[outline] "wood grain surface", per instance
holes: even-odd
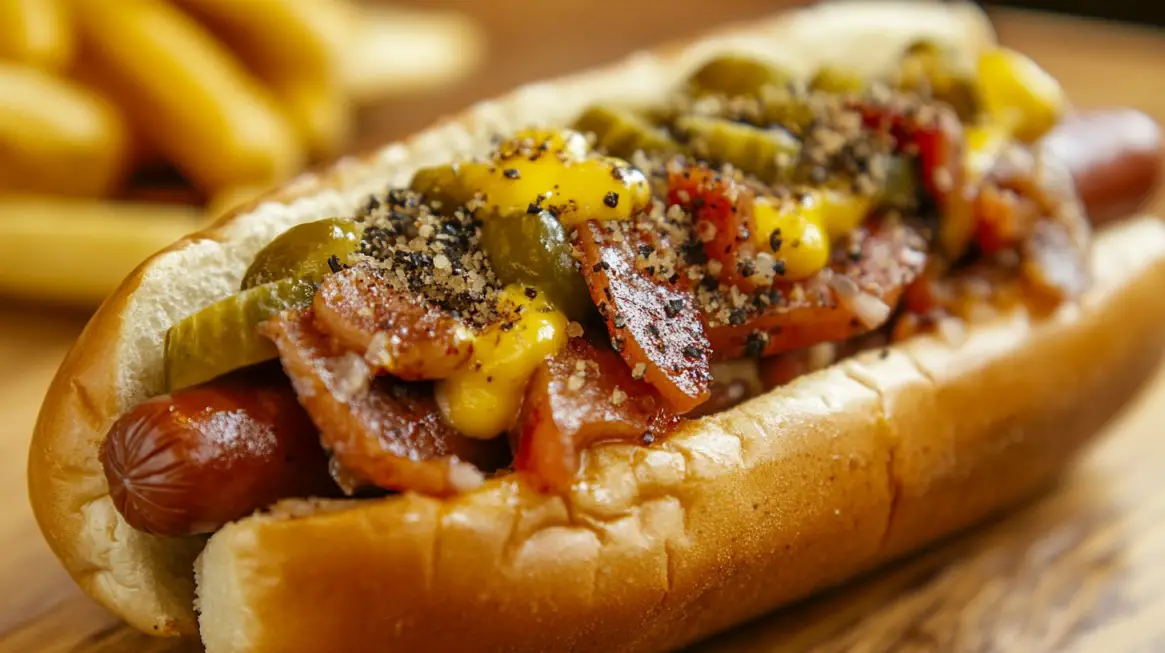
[[[998,520],[873,575],[719,637],[696,648],[703,653],[781,653],[797,651],[1023,652],[1084,651],[1134,653],[1165,650],[1165,383],[1162,374],[1054,492]],[[81,595],[57,564],[40,538],[27,505],[24,467],[28,439],[42,395],[61,358],[85,322],[85,314],[0,301],[0,552],[0,653],[51,652],[200,652],[198,643],[154,640],[130,631]],[[600,63],[660,40],[694,35],[714,22],[753,17],[774,9],[773,0],[723,0],[713,4],[696,0],[672,0],[663,16],[651,0],[597,1],[584,0],[471,2],[414,0],[416,4],[451,6],[477,15],[491,36],[489,58],[481,74],[454,88],[365,113],[363,148],[421,127],[440,114],[523,81]],[[1002,40],[1033,55],[1063,82],[1080,106],[1133,105],[1150,112],[1165,124],[1165,33],[1040,15],[1008,12],[994,14]],[[1165,215],[1165,197],[1158,196],[1152,211]]]

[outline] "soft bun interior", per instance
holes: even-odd
[[[33,438],[29,466],[30,495],[38,522],[53,550],[83,589],[105,606],[141,630],[167,635],[196,633],[192,564],[203,543],[201,539],[165,540],[133,531],[113,508],[97,457],[98,444],[117,415],[163,390],[163,336],[170,325],[193,312],[236,291],[245,268],[258,249],[293,224],[352,213],[368,195],[389,185],[406,183],[414,170],[462,155],[485,153],[491,136],[529,125],[564,125],[592,101],[646,102],[655,100],[711,55],[725,51],[745,52],[778,62],[805,76],[824,63],[839,63],[867,76],[887,72],[906,46],[921,37],[947,44],[969,61],[994,38],[983,12],[971,4],[943,5],[902,1],[827,4],[754,23],[688,45],[639,54],[613,66],[554,81],[525,86],[502,98],[482,103],[403,142],[387,146],[365,158],[346,160],[320,175],[301,177],[271,196],[174,245],[141,265],[98,311],[63,364],[48,393]]]

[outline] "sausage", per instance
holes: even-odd
[[[1107,109],[1080,113],[1067,117],[1040,141],[1041,150],[1063,161],[1071,173],[1078,192],[1093,225],[1098,225],[1130,215],[1140,208],[1153,193],[1161,167],[1160,128],[1150,116],[1134,109]]]
[[[274,376],[251,376],[236,375],[150,399],[117,420],[106,437],[99,454],[115,507],[133,528],[156,535],[179,536],[210,532],[286,497],[337,496],[340,492],[328,473],[328,460],[312,422],[298,403],[289,383]]]

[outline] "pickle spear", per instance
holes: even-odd
[[[629,158],[637,151],[641,151],[665,154],[680,154],[684,148],[665,131],[641,116],[631,111],[597,104],[586,110],[575,122],[574,128],[583,133],[594,133],[596,137],[596,146],[614,156]]]
[[[593,309],[588,288],[573,259],[567,230],[550,212],[543,212],[491,218],[482,222],[482,246],[498,278],[506,284],[524,284],[536,287],[544,293],[553,305],[575,321],[585,321]]]
[[[298,225],[281,234],[258,253],[244,276],[241,289],[245,290],[283,279],[299,279],[317,283],[327,274],[332,271],[329,262],[334,255],[340,264],[349,263],[349,257],[360,248],[361,227],[351,220],[333,218]]]
[[[285,279],[245,290],[209,306],[173,325],[167,333],[165,347],[165,368],[168,392],[207,381],[228,372],[277,357],[275,346],[256,332],[256,326],[286,310],[302,308],[311,304],[315,285],[298,279]]]
[[[761,128],[720,119],[700,116],[683,116],[676,121],[676,130],[688,136],[692,148],[699,157],[718,163],[729,163],[743,171],[755,175],[765,181],[776,181],[791,172],[799,157],[801,143],[782,128]]]

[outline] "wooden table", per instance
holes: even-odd
[[[1003,519],[872,576],[718,638],[699,649],[714,652],[876,651],[1165,651],[1165,464],[1159,460],[1165,452],[1165,373],[1118,422],[1057,491]],[[199,651],[197,643],[153,640],[129,631],[79,593],[42,543],[27,505],[24,470],[27,441],[45,387],[86,317],[81,313],[0,302],[0,486],[0,653],[40,651]],[[571,0],[483,3],[449,0],[442,3],[478,14],[493,38],[486,72],[453,89],[367,114],[365,146],[420,127],[433,116],[523,81],[615,58],[630,49],[657,40],[695,34],[711,20],[748,18],[772,10],[772,0],[722,0],[711,13],[703,0],[673,0],[666,21],[647,21],[657,5],[646,0],[605,3],[617,13],[596,12],[591,2]],[[1032,54],[1065,84],[1079,106],[1133,105],[1151,112],[1165,124],[1165,90],[1158,77],[1165,68],[1165,33],[1036,15],[1001,12],[995,16],[1003,40]],[[1165,214],[1164,194],[1154,204],[1154,212]],[[528,30],[532,24],[553,25],[537,34]]]

